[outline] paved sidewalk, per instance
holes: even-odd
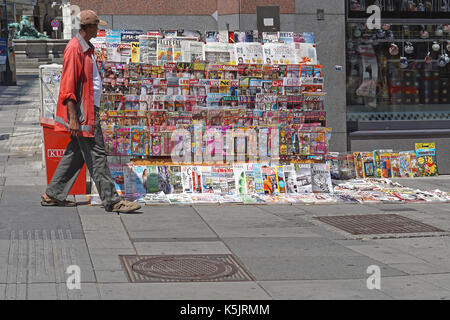
[[[76,208],[43,208],[39,203],[46,184],[45,171],[42,167],[41,141],[42,133],[38,120],[38,80],[36,76],[18,76],[18,87],[0,87],[0,299],[181,299],[224,300],[247,299],[255,300],[302,299],[450,299],[450,236],[404,237],[355,239],[313,219],[318,216],[361,214],[396,214],[429,224],[446,231],[450,230],[450,204],[305,205],[263,206],[175,206],[144,207],[139,214],[120,215],[107,213],[100,207],[87,206],[85,196],[76,197],[79,204]],[[119,255],[189,255],[228,254],[234,257],[250,278],[246,281],[130,283]],[[450,191],[450,175],[433,178],[399,179],[402,184],[427,190],[436,189]],[[81,290],[69,290],[66,284],[68,276],[65,272],[70,265],[78,265],[81,270]],[[368,290],[366,282],[369,276],[367,269],[371,264],[381,268],[381,290]]]

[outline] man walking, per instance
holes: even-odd
[[[80,20],[81,30],[68,44],[64,53],[62,74],[56,116],[55,131],[65,131],[70,133],[71,139],[61,160],[45,193],[42,197],[41,206],[76,206],[75,202],[67,201],[66,198],[84,164],[86,164],[98,190],[101,199],[106,211],[123,213],[132,212],[140,209],[140,205],[122,200],[118,195],[107,164],[107,157],[100,123],[99,112],[100,98],[102,91],[102,83],[94,56],[94,47],[89,41],[97,35],[98,25],[106,25],[106,22],[100,20],[95,12],[91,10],[80,11]]]

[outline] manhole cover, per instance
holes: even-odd
[[[130,282],[173,282],[196,281],[250,281],[251,279],[235,260],[232,255],[187,255],[165,256],[151,256],[121,255],[120,258],[129,278]]]
[[[394,214],[380,214],[376,215],[358,215],[313,217],[313,218],[354,235],[388,234],[392,234],[439,232],[445,232],[445,231],[430,225],[401,216]]]

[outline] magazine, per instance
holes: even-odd
[[[311,164],[307,163],[296,163],[295,165],[296,183],[296,193],[311,193],[313,192],[312,187],[312,171]]]
[[[239,195],[233,194],[225,194],[224,196],[223,194],[219,200],[220,204],[241,204],[243,203]]]
[[[435,143],[416,143],[415,146],[416,153],[419,173],[420,176],[437,176],[438,174],[437,164],[436,157],[436,150]]]
[[[408,177],[412,177],[411,172],[410,153],[411,152],[405,152],[401,151],[403,152],[399,152],[399,171],[400,177],[404,178]]]
[[[144,201],[146,205],[169,205],[171,204],[169,199],[161,190],[161,192],[153,194],[146,194],[143,198]]]
[[[173,62],[173,50],[172,39],[168,38],[164,38],[166,39],[157,39],[157,61],[159,66],[163,66],[167,63],[169,63]]]
[[[214,204],[219,203],[222,197],[218,195],[210,193],[205,194],[201,194],[193,193],[195,194],[190,194],[190,197],[194,205],[195,204]]]
[[[363,176],[364,178],[373,177],[375,176],[374,159],[374,153],[370,152],[361,152],[361,156],[363,168]]]
[[[315,193],[328,193],[333,194],[333,189],[331,180],[330,167],[328,164],[314,163],[313,162],[311,171],[312,175],[312,191]]]
[[[90,42],[94,45],[95,49],[94,54],[96,62],[97,61],[107,61],[107,53],[106,38],[106,34],[105,30],[99,30],[96,37],[91,39]]]
[[[391,176],[392,167],[391,166],[391,153],[389,152],[383,152],[379,154],[380,159],[380,163],[381,177],[384,178],[390,178]]]
[[[411,172],[411,177],[420,177],[419,165],[418,162],[417,155],[415,151],[409,151],[410,166]]]
[[[392,153],[391,154],[391,177],[393,178],[397,178],[401,177],[400,168],[400,157],[398,152],[394,152]]]
[[[182,205],[193,204],[193,202],[190,195],[188,194],[168,194],[167,197],[169,200],[171,204],[178,205]]]
[[[235,183],[237,190],[237,194],[238,194],[242,195],[247,194],[247,185],[245,177],[245,169],[246,169],[244,164],[233,164],[233,168],[235,179]]]
[[[147,178],[143,177],[143,180],[146,179],[147,190],[147,193],[157,193],[161,191],[159,188],[158,168],[158,166],[147,166]]]
[[[173,187],[170,182],[170,173],[168,167],[169,166],[158,166],[158,185],[159,191],[163,191],[166,195],[172,194],[173,192]]]
[[[119,30],[111,30],[107,29],[105,33],[106,41],[107,56],[107,60],[111,62],[120,62],[121,60],[121,56],[119,50],[119,45],[121,41],[121,31]]]
[[[262,164],[256,163],[254,164],[253,165],[254,176],[255,182],[255,188],[254,192],[257,194],[264,194],[264,181],[262,171]]]
[[[213,184],[212,175],[212,167],[210,166],[203,166],[199,167],[201,170],[202,191],[202,193],[213,193]]]
[[[295,165],[293,164],[289,164],[291,165],[284,165],[283,167],[284,175],[286,186],[286,193],[291,194],[296,193],[297,187],[297,181],[296,176]]]
[[[181,166],[169,166],[170,183],[172,187],[172,192],[175,193],[183,193],[183,180],[182,175]]]
[[[254,164],[246,164],[245,167],[245,175],[246,189],[246,193],[249,194],[255,194],[255,181]]]
[[[124,193],[125,191],[125,181],[124,170],[124,166],[120,164],[108,164],[109,169],[111,173],[112,178],[114,182],[115,187],[118,192]]]

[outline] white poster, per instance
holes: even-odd
[[[263,45],[264,61],[265,64],[292,64],[296,61],[295,49],[294,44],[272,43],[266,43]]]
[[[295,63],[300,64],[316,65],[317,63],[317,57],[316,46],[315,44],[307,43],[294,43],[295,51],[296,58]]]
[[[254,64],[262,64],[264,59],[263,48],[262,44],[256,42],[252,43],[248,42],[249,43],[242,42],[244,43],[235,43],[237,63]]]

